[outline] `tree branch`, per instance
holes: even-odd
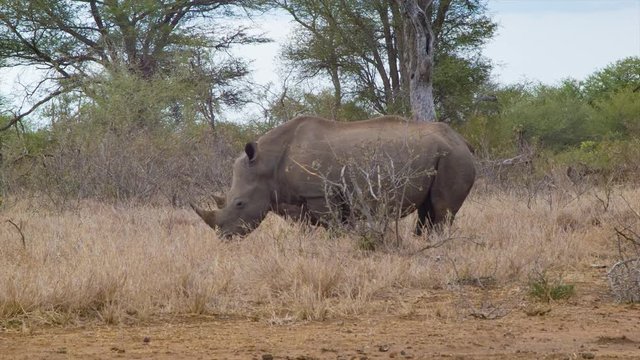
[[[35,104],[27,111],[23,113],[16,116],[11,120],[4,126],[0,128],[0,132],[8,130],[10,128],[25,117],[29,115],[39,107],[52,99],[65,92],[61,88],[51,93],[44,98],[39,101]]]
[[[0,15],[0,19],[11,31],[18,39],[22,45],[31,50],[31,52],[44,62],[49,63],[52,67],[66,78],[70,78],[70,74],[60,67],[60,65],[49,55],[44,53],[37,47],[35,43],[29,41],[24,37],[22,35],[15,25],[9,21],[6,17]]]

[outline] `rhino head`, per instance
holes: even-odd
[[[219,209],[211,211],[201,209],[191,204],[192,207],[196,212],[209,226],[218,231],[221,236],[228,238],[234,235],[244,235],[256,228],[265,217],[271,206],[270,174],[269,167],[258,154],[258,145],[253,142],[245,145],[245,153],[234,162],[232,184],[230,190],[224,198],[217,196],[213,197]]]

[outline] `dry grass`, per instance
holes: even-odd
[[[400,228],[404,241],[400,247],[368,252],[358,250],[357,239],[346,237],[331,238],[325,231],[287,222],[272,215],[248,238],[223,243],[192,211],[167,207],[116,206],[84,201],[77,209],[58,213],[20,201],[0,213],[0,325],[20,326],[26,323],[65,324],[97,319],[106,323],[149,321],[158,318],[191,314],[251,317],[276,323],[352,316],[381,311],[405,315],[413,311],[401,301],[408,296],[419,296],[435,289],[454,289],[477,280],[502,288],[525,286],[531,273],[562,274],[568,282],[582,282],[581,273],[593,263],[611,265],[617,258],[612,228],[637,221],[628,204],[640,204],[640,190],[615,189],[606,212],[593,191],[576,198],[564,191],[532,198],[508,193],[482,194],[475,192],[463,207],[453,227],[444,234],[430,237],[429,244],[443,242],[442,246],[425,249],[427,239],[411,237],[414,218],[403,221]],[[25,242],[23,246],[18,228],[6,220],[22,226]]]

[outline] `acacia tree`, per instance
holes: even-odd
[[[342,89],[343,73],[345,65],[344,59],[347,50],[341,42],[340,31],[341,14],[338,0],[300,0],[296,1],[280,0],[271,0],[272,4],[288,12],[301,28],[295,32],[291,43],[284,47],[283,53],[290,66],[296,69],[302,78],[312,78],[321,72],[330,79],[334,89],[334,97],[332,115],[334,120],[342,103],[343,94]]]
[[[64,93],[78,90],[90,95],[85,86],[94,75],[123,69],[145,80],[162,73],[171,72],[177,60],[192,56],[197,48],[205,48],[211,50],[225,50],[234,45],[265,41],[265,39],[250,35],[245,28],[215,27],[215,21],[221,16],[230,16],[236,11],[254,9],[256,2],[251,0],[162,0],[154,1],[112,0],[0,0],[0,60],[6,60],[6,66],[34,66],[46,70],[46,74],[34,91],[48,86],[41,98],[28,110],[14,115],[0,130],[5,130],[44,104]],[[233,78],[246,75],[246,67],[234,67],[240,71],[232,72],[233,66],[216,74],[226,74]]]
[[[422,76],[414,76],[416,85],[432,82],[431,115],[436,111],[441,119],[447,121],[459,120],[463,112],[470,107],[474,95],[488,78],[490,67],[489,62],[481,56],[481,45],[494,34],[496,26],[485,14],[485,0],[454,0],[412,1],[408,4],[398,0],[274,0],[275,4],[289,12],[298,24],[293,39],[288,45],[284,54],[284,60],[296,65],[303,77],[311,75],[322,76],[327,74],[327,64],[340,73],[339,80],[340,94],[355,99],[372,111],[383,114],[408,112],[410,92],[412,72],[425,70]],[[321,27],[324,32],[322,40],[329,38],[326,34],[332,34],[331,57],[319,47],[310,47],[320,35],[308,30],[310,24]],[[416,27],[431,31],[429,37],[423,32],[419,39],[414,35]],[[313,6],[321,3],[332,12],[320,11]],[[426,61],[418,62],[418,54],[426,54]],[[407,10],[417,13],[414,23]],[[420,118],[434,120],[434,115],[420,116]],[[414,103],[421,104],[430,102],[417,99]],[[297,60],[302,57],[307,60],[301,63]],[[317,60],[331,58],[331,62]],[[421,46],[421,52],[414,51]]]

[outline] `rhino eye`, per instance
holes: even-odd
[[[237,200],[236,202],[235,200],[235,207],[238,208],[244,208],[246,204],[245,202],[241,200]]]

